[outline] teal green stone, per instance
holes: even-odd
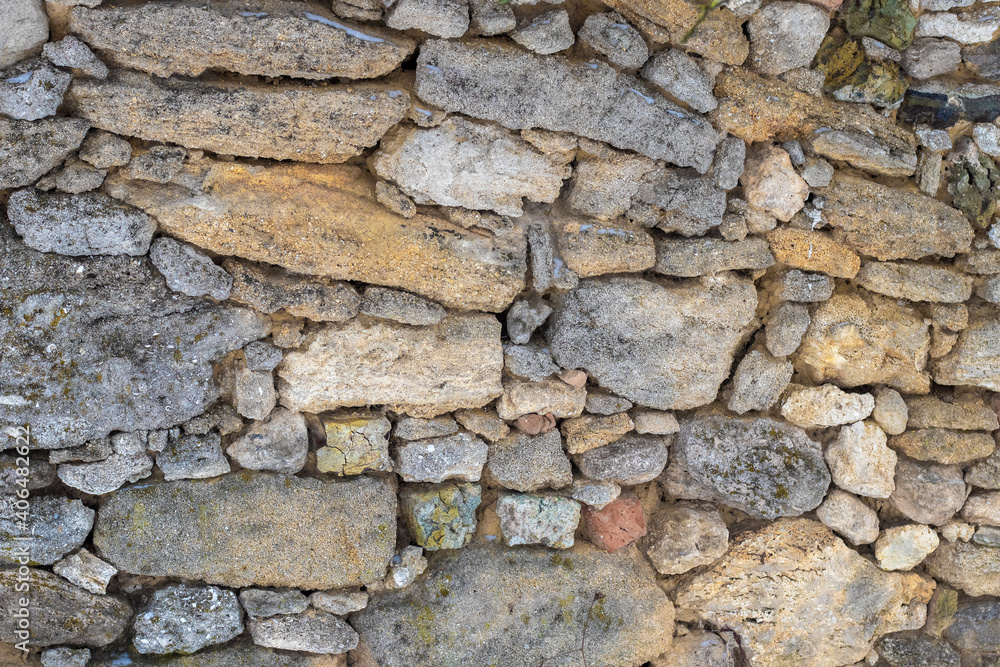
[[[479,485],[467,483],[404,487],[400,494],[400,504],[405,522],[416,544],[427,550],[456,549],[466,546],[473,538],[477,525],[475,512],[481,501],[481,489]]]

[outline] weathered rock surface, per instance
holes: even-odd
[[[625,70],[636,70],[644,64],[649,56],[649,50],[642,36],[635,28],[628,24],[622,16],[613,12],[589,15],[578,33],[580,41],[605,56],[611,63]]]
[[[997,413],[977,393],[957,393],[947,401],[935,395],[913,396],[905,398],[907,418],[907,426],[912,429],[949,428],[963,430],[972,430],[993,431],[999,428]]]
[[[522,433],[513,433],[506,438],[490,445],[486,469],[494,480],[503,487],[522,492],[531,492],[543,488],[561,488],[572,483],[572,468],[569,460],[563,452],[562,439],[559,431],[553,430],[548,433],[532,436]]]
[[[971,596],[992,595],[1000,595],[1000,547],[978,545],[974,543],[959,540],[952,542],[944,542],[924,562],[929,574],[947,584],[963,591]]]
[[[118,491],[99,511],[93,541],[104,557],[126,573],[196,579],[231,587],[258,585],[321,589],[363,585],[383,577],[394,549],[396,506],[394,491],[387,483],[366,477],[343,482],[323,482],[275,474],[242,472],[211,480],[184,481],[141,485]]]
[[[495,121],[511,129],[542,128],[557,131],[567,131],[682,166],[694,167],[703,174],[710,165],[718,136],[708,123],[653,92],[632,76],[623,74],[603,63],[594,68],[586,63],[539,56],[502,43],[479,39],[462,42],[430,40],[422,45],[417,65],[416,90],[421,98],[446,110]],[[558,97],[549,94],[554,84],[563,92]]]
[[[600,481],[612,481],[624,486],[631,486],[648,482],[657,477],[667,464],[670,439],[649,435],[641,435],[629,434],[608,445],[596,448],[574,457],[576,463],[582,473],[589,478]]]
[[[58,165],[74,150],[80,146],[90,125],[83,119],[55,117],[32,122],[16,120],[0,117],[0,188],[12,188],[30,185]]]
[[[358,407],[373,404],[389,405],[415,416],[430,417],[459,408],[481,407],[501,393],[500,375],[503,363],[499,322],[492,316],[481,314],[454,314],[432,326],[416,328],[386,322],[329,324],[318,330],[305,350],[288,353],[277,372],[282,404],[293,409],[314,412],[343,407]]]
[[[485,442],[472,434],[463,432],[452,436],[433,438],[402,444],[396,448],[395,457],[396,465],[395,470],[406,482],[440,482],[450,479],[456,479],[471,482],[479,481],[483,468],[486,463],[489,449]]]
[[[716,277],[666,284],[630,277],[585,280],[574,290],[565,295],[550,319],[545,335],[555,359],[563,368],[583,368],[601,385],[636,403],[660,409],[687,409],[711,402],[728,373],[734,351],[754,317],[756,295],[750,282],[731,274],[723,273]]]
[[[759,270],[769,268],[774,262],[774,258],[770,251],[768,241],[758,238],[750,238],[740,241],[729,242],[712,238],[681,239],[664,237],[657,237],[656,242],[656,263],[652,270],[663,275],[686,277],[693,277],[731,270]]]
[[[379,77],[395,69],[415,48],[414,40],[393,31],[341,20],[319,5],[267,0],[238,6],[219,3],[198,4],[193,2],[76,8],[70,15],[70,29],[97,50],[115,66],[142,70],[164,78],[172,73],[195,77],[206,70],[227,70],[247,75],[284,76],[308,79]]]
[[[572,549],[558,554],[539,548],[508,549],[494,544],[475,544],[461,550],[440,552],[430,557],[429,575],[403,590],[374,597],[366,609],[351,616],[351,621],[380,665],[399,667],[427,662],[445,667],[474,664],[492,664],[502,667],[541,663],[553,658],[571,665],[584,659],[594,664],[639,665],[669,649],[673,624],[673,607],[665,595],[653,582],[651,568],[628,549],[612,555],[583,542]],[[542,622],[555,616],[559,622]]]
[[[278,265],[296,272],[402,288],[441,301],[444,305],[467,309],[504,310],[522,288],[526,267],[524,238],[516,234],[497,237],[460,227],[442,219],[422,215],[407,219],[387,211],[374,198],[370,177],[355,167],[291,165],[256,166],[247,164],[208,161],[184,168],[183,181],[200,183],[192,188],[115,179],[108,180],[109,193],[156,216],[160,229],[178,238],[214,252]]]
[[[23,598],[25,591],[16,591],[18,580],[29,585],[30,646],[72,645],[77,646],[104,646],[119,638],[124,631],[132,614],[132,609],[126,602],[114,596],[93,595],[44,570],[29,568],[26,576],[21,580],[17,568],[2,568],[0,572],[0,608],[4,612],[0,617],[0,633],[6,638],[14,639],[17,620],[13,613],[20,609],[19,598]]]
[[[846,392],[833,385],[825,384],[818,387],[797,388],[791,392],[781,406],[781,415],[798,426],[805,428],[827,427],[859,422],[870,415],[874,407],[875,400],[871,394]]]
[[[294,316],[306,318],[315,321],[342,322],[353,318],[360,311],[360,297],[351,285],[326,278],[296,275],[276,267],[262,266],[232,258],[223,262],[223,268],[229,274],[232,286],[230,296],[234,301],[248,305],[259,311],[270,314],[283,310]]]
[[[973,279],[960,272],[949,268],[908,262],[865,262],[856,277],[857,284],[868,290],[896,298],[903,298],[915,301],[925,301],[949,303],[961,303],[968,300],[972,293]]]
[[[160,237],[153,242],[150,252],[150,260],[163,275],[169,287],[189,296],[210,296],[218,300],[224,300],[229,297],[233,281],[231,276],[218,266],[205,254],[192,246],[178,242],[168,237]]]
[[[759,518],[773,519],[780,516],[795,516],[813,509],[822,502],[831,479],[822,455],[821,447],[797,427],[767,418],[738,418],[708,415],[698,415],[681,420],[681,428],[672,450],[670,465],[662,477],[669,492],[679,497],[723,503]]]
[[[266,334],[266,324],[249,311],[197,301],[171,292],[147,261],[123,257],[69,258],[29,250],[8,231],[0,233],[0,289],[4,303],[14,304],[9,314],[0,317],[0,329],[5,351],[0,357],[0,375],[6,378],[0,410],[0,425],[31,424],[35,445],[50,448],[68,447],[106,436],[113,431],[165,428],[197,416],[217,398],[210,362]]]
[[[808,66],[815,55],[829,27],[830,20],[827,12],[815,5],[782,0],[768,5],[755,13],[747,25],[750,41],[750,64],[758,72],[769,75],[777,75],[798,67]]]
[[[348,86],[304,87],[293,84],[259,85],[184,80],[176,78],[156,79],[141,73],[116,70],[105,80],[77,79],[69,90],[65,99],[75,113],[97,127],[118,134],[232,155],[327,163],[343,162],[378,142],[382,135],[403,118],[409,105],[408,93],[380,84],[359,84]]]
[[[877,513],[856,496],[839,489],[833,489],[816,511],[816,516],[825,525],[841,535],[854,545],[870,544],[878,538],[879,532],[879,521]]]
[[[961,509],[968,495],[968,489],[964,481],[961,468],[955,465],[944,465],[931,462],[920,462],[903,456],[897,460],[895,475],[895,488],[890,497],[892,505],[905,516],[916,522],[937,525],[944,525]]]
[[[22,528],[13,496],[0,496],[0,562],[7,564],[50,565],[71,551],[81,546],[89,534],[94,520],[94,511],[78,500],[55,496],[45,496],[32,498],[26,527]],[[25,548],[30,562],[22,563]],[[17,539],[30,537],[30,543]]]
[[[246,625],[256,645],[279,649],[328,654],[337,654],[344,653],[356,647],[358,642],[358,635],[347,623],[337,616],[321,610],[308,610],[302,613],[281,615],[265,618],[251,619]]]
[[[654,241],[646,232],[634,225],[622,225],[623,220],[609,224],[582,219],[570,218],[555,222],[554,230],[561,257],[569,269],[582,278],[611,273],[641,272],[653,266],[655,259]]]
[[[906,455],[919,460],[931,460],[944,464],[955,464],[964,463],[989,456],[997,446],[991,434],[936,428],[928,429],[912,429],[891,438],[891,445]]]
[[[861,660],[883,634],[921,627],[934,584],[921,576],[884,573],[848,547],[819,522],[803,519],[783,519],[756,531],[749,531],[736,537],[727,554],[715,564],[680,587],[676,594],[679,618],[695,617],[720,627],[730,627],[742,638],[742,647],[750,661],[764,667],[793,664],[811,667],[833,667]]]
[[[888,448],[885,433],[874,423],[860,421],[842,427],[836,441],[827,447],[825,457],[835,484],[842,489],[859,495],[878,498],[888,498],[894,490],[894,474],[897,457],[894,451]]]
[[[647,535],[642,539],[641,548],[658,572],[665,575],[681,574],[699,566],[708,565],[724,555],[728,547],[729,531],[719,513],[712,505],[682,502],[664,507],[650,517]]]
[[[190,586],[182,584],[166,587],[155,591],[143,609],[139,610],[133,625],[134,634],[133,645],[141,654],[193,653],[209,645],[227,642],[243,632],[242,612],[236,594],[232,591],[210,586]]]
[[[948,354],[932,363],[932,371],[936,383],[946,385],[970,385],[983,387],[995,391],[1000,391],[1000,327],[1000,309],[991,304],[975,303],[969,309],[969,325],[960,335],[957,342]]]

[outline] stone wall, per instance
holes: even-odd
[[[54,667],[165,665],[176,667],[557,667],[987,667],[1000,659],[1000,452],[996,452],[1000,383],[1000,223],[995,224],[1000,151],[1000,9],[969,0],[821,0],[802,2],[647,0],[338,0],[325,4],[278,0],[4,0],[0,23],[0,664]]]

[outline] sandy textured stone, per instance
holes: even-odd
[[[384,137],[370,163],[377,175],[393,181],[418,204],[434,204],[495,211],[500,214],[518,216],[522,214],[522,197],[537,202],[552,202],[558,197],[564,178],[569,177],[571,154],[542,153],[515,134],[497,126],[476,123],[460,118],[451,118],[433,128],[399,127]]]
[[[239,594],[239,602],[250,618],[260,618],[283,614],[296,614],[306,610],[309,605],[309,599],[300,591],[295,589],[283,590],[276,590],[251,588],[242,590]]]
[[[724,272],[715,277],[666,284],[630,277],[585,280],[574,290],[565,295],[550,319],[546,336],[554,357],[563,368],[583,368],[602,386],[638,404],[663,409],[687,409],[711,402],[729,372],[733,354],[753,316],[757,296],[749,281]]]
[[[17,515],[24,510],[17,508],[13,495],[0,497],[0,563],[7,565],[50,565],[82,545],[87,538],[93,525],[94,511],[79,500],[56,496],[31,497],[28,518],[23,528],[21,518]],[[26,548],[28,552],[27,562],[23,562]],[[30,543],[26,543],[23,538],[30,538]]]
[[[913,174],[917,166],[917,157],[914,152],[893,151],[886,142],[866,134],[850,131],[819,131],[807,140],[810,149],[815,153],[828,159],[846,162],[855,167],[874,174],[883,174],[888,176],[905,177]],[[829,168],[831,178],[833,175],[832,168]]]
[[[959,540],[941,544],[924,562],[929,574],[939,580],[963,591],[971,596],[989,595],[993,596],[1000,595],[1000,547],[984,546]]]
[[[16,120],[0,117],[0,188],[14,188],[32,184],[59,164],[83,142],[89,123],[82,119],[54,117],[32,122]]]
[[[642,176],[654,169],[655,163],[647,157],[628,152],[614,150],[603,143],[582,139],[573,175],[568,187],[567,205],[575,212],[607,221],[612,220],[622,215],[629,209],[633,196],[638,192]]]
[[[650,517],[647,535],[642,539],[641,548],[658,572],[665,575],[681,574],[699,566],[708,565],[724,555],[728,547],[729,532],[718,510],[707,504],[680,502],[663,507]]]
[[[861,660],[883,634],[922,627],[934,584],[920,576],[884,573],[847,546],[820,523],[805,519],[783,519],[760,529],[739,534],[727,554],[714,565],[681,586],[676,592],[679,617],[693,616],[721,627],[730,627],[742,638],[742,647],[753,664],[765,667],[793,664],[805,667],[835,667]]]
[[[248,305],[259,311],[271,314],[283,309],[291,315],[317,321],[342,322],[350,319],[359,313],[360,297],[351,285],[321,277],[300,276],[275,267],[259,266],[252,263],[230,258],[223,263],[224,270],[231,276],[232,287],[230,297],[234,301]]]
[[[972,293],[973,278],[948,267],[920,264],[909,262],[865,262],[856,277],[857,284],[868,290],[896,298],[903,298],[915,301],[926,301],[950,303],[960,303],[968,300]]]
[[[417,29],[435,36],[449,38],[461,37],[468,29],[470,21],[468,5],[460,0],[402,0],[398,1],[386,17],[386,25],[400,30]]]
[[[888,498],[894,490],[894,472],[898,456],[887,445],[885,433],[877,426],[871,422],[859,422],[841,427],[837,440],[828,447],[824,454],[834,482],[838,487],[861,496],[880,498]]]
[[[442,306],[422,297],[396,290],[372,286],[366,286],[361,298],[360,312],[369,316],[392,320],[406,324],[419,325],[426,325],[437,324],[447,313]]]
[[[863,292],[844,291],[835,295],[813,312],[810,326],[793,360],[796,370],[816,382],[832,381],[843,387],[883,383],[907,393],[926,393],[929,389],[929,375],[924,371],[930,339],[927,325],[921,313],[899,301]]]
[[[916,522],[937,525],[944,525],[961,509],[968,495],[968,489],[964,481],[961,468],[955,465],[945,465],[918,461],[905,457],[901,457],[897,460],[895,479],[895,489],[890,497],[892,505],[905,516]]]
[[[408,93],[380,84],[363,84],[320,87],[306,87],[288,83],[269,85],[192,81],[175,78],[159,79],[135,72],[116,70],[105,81],[77,79],[66,94],[66,101],[76,114],[100,128],[118,134],[232,155],[327,163],[343,162],[378,142],[382,135],[403,118],[409,105]]]
[[[523,492],[531,492],[544,488],[562,488],[573,482],[571,463],[563,451],[562,439],[558,431],[553,430],[548,433],[532,436],[521,433],[515,433],[489,446],[489,456],[485,469],[493,480],[505,488]]]
[[[582,278],[611,273],[626,273],[641,272],[653,266],[656,256],[653,240],[645,231],[620,219],[615,223],[604,223],[583,219],[570,218],[556,221],[554,231],[561,257],[570,270]]]
[[[969,309],[969,323],[967,328],[961,333],[955,346],[946,356],[933,362],[932,369],[936,383],[946,385],[966,385],[979,386],[995,391],[1000,391],[1000,323],[1000,309],[991,304],[975,303]]]
[[[41,647],[57,645],[88,646],[104,646],[118,639],[124,631],[132,615],[132,608],[123,600],[114,596],[94,595],[44,570],[29,568],[26,577],[19,580],[29,585],[30,638],[27,644]],[[17,568],[0,568],[0,607],[4,612],[0,617],[0,635],[9,640],[14,640],[17,624],[13,612],[20,608],[19,600],[26,593],[15,589],[20,576]]]
[[[436,325],[416,328],[387,322],[328,324],[316,331],[305,349],[288,353],[277,371],[282,404],[292,409],[316,413],[340,407],[358,407],[381,403],[414,416],[431,417],[460,408],[480,407],[501,394],[500,375],[503,361],[500,343],[500,323],[491,315],[466,313],[451,315]]]
[[[544,12],[522,22],[510,35],[512,40],[530,50],[543,55],[547,55],[568,49],[574,44],[575,39],[572,27],[570,26],[568,13],[563,8]]]
[[[632,486],[645,483],[654,479],[663,471],[668,459],[668,447],[673,439],[649,435],[628,434],[608,445],[589,450],[572,458],[582,474],[591,479],[599,481],[612,481],[623,486]]]
[[[670,651],[651,661],[652,667],[736,667],[727,642],[718,634],[698,629],[694,629],[687,634],[676,637]]]
[[[692,166],[703,174],[710,166],[714,149],[719,137],[709,124],[650,90],[636,79],[602,63],[594,69],[581,62],[541,56],[498,42],[480,39],[461,42],[429,40],[422,44],[417,66],[416,91],[421,98],[446,110],[495,121],[511,129],[541,128],[569,132],[683,166]],[[549,91],[556,84],[563,93],[554,97]]]
[[[611,555],[587,543],[578,543],[573,549],[557,553],[536,547],[509,549],[496,544],[480,543],[455,551],[441,551],[430,557],[428,575],[404,590],[373,597],[367,608],[350,618],[380,666],[401,667],[423,663],[440,665],[494,665],[504,667],[538,664],[551,657],[580,662],[585,652],[588,663],[607,665],[639,665],[669,649],[673,628],[673,608],[667,597],[654,583],[652,569],[628,548]],[[542,622],[555,617],[559,623]]]
[[[781,408],[781,414],[792,423],[804,428],[829,427],[858,422],[868,417],[873,410],[875,401],[870,393],[847,393],[833,385],[825,384],[818,387],[798,388],[789,393]]]
[[[39,0],[13,0],[5,4],[0,15],[0,23],[3,27],[3,33],[0,39],[0,67],[4,67],[39,52],[49,36],[49,22],[44,7],[44,3]]]
[[[69,487],[91,494],[98,495],[113,492],[128,482],[135,482],[152,474],[153,460],[146,451],[146,440],[141,433],[114,433],[110,439],[112,453],[104,459],[92,463],[74,464],[61,464],[58,469],[59,479]]]
[[[288,586],[309,589],[321,589],[363,585],[383,578],[394,548],[396,507],[394,490],[385,482],[366,477],[344,482],[324,482],[277,474],[241,472],[216,479],[157,483],[131,487],[114,494],[100,510],[93,539],[102,556],[127,573],[188,578],[231,587],[260,586]]]
[[[929,429],[911,429],[900,435],[893,436],[890,442],[892,447],[913,458],[926,461],[930,460],[945,464],[955,464],[964,463],[989,456],[997,448],[993,437],[986,433],[968,432],[937,428]]]
[[[775,358],[764,350],[755,349],[747,353],[740,362],[732,376],[730,397],[727,404],[728,408],[738,414],[743,414],[751,410],[766,411],[776,403],[792,378],[793,370],[792,364],[787,359]]]
[[[771,354],[779,357],[789,355],[795,352],[807,330],[811,320],[808,309],[804,304],[791,302],[781,302],[771,312],[765,327],[765,345]]]
[[[822,523],[841,535],[852,544],[856,545],[869,544],[875,541],[879,534],[879,521],[877,513],[857,497],[839,489],[833,489],[824,501],[816,510],[816,516]]]
[[[111,579],[117,572],[117,568],[95,556],[85,549],[81,549],[53,565],[53,572],[74,584],[93,594],[105,594],[107,586]]]
[[[871,416],[887,435],[898,435],[906,429],[908,417],[908,405],[896,390],[885,388],[881,388],[875,391],[875,406]]]
[[[209,647],[189,656],[172,655],[168,656],[158,656],[145,659],[137,655],[129,656],[130,664],[136,667],[274,667],[347,667],[346,655],[320,655],[304,653],[279,651],[255,645],[249,641],[238,640],[225,646]],[[88,667],[119,667],[120,654],[114,657],[91,661]]]
[[[347,623],[337,616],[321,610],[308,610],[299,614],[289,614],[249,620],[247,628],[254,641],[258,645],[272,648],[326,654],[337,654],[344,653],[356,647],[358,642],[358,635]]]
[[[178,242],[168,237],[160,237],[154,241],[150,250],[150,259],[164,277],[171,289],[192,296],[211,296],[218,300],[224,300],[229,297],[232,285],[232,278],[222,268],[218,266],[205,254],[192,246]]]
[[[759,270],[769,268],[774,262],[767,240],[751,237],[741,241],[728,242],[713,238],[684,239],[665,237],[656,237],[656,263],[652,270],[663,275],[686,277],[693,277],[731,270]]]
[[[962,509],[961,515],[964,520],[975,525],[1000,526],[1000,492],[992,492],[978,493],[969,497]]]
[[[627,414],[621,412],[615,414],[604,416],[585,415],[577,418],[564,420],[561,425],[561,431],[566,440],[566,451],[570,454],[578,454],[602,446],[609,444],[634,428],[632,421]]]
[[[589,15],[578,33],[581,42],[607,58],[609,62],[625,70],[635,70],[641,67],[649,57],[649,50],[641,34],[620,15],[612,12]]]
[[[947,428],[965,430],[995,431],[999,428],[997,412],[976,393],[966,392],[957,392],[946,400],[936,395],[918,396],[907,397],[905,401],[908,415],[907,426],[912,429]]]
[[[573,387],[558,378],[549,378],[536,382],[509,377],[504,379],[502,396],[497,405],[497,411],[500,418],[508,422],[524,415],[535,414],[544,415],[550,413],[557,418],[565,418],[578,417],[584,409],[587,393],[584,387]]]
[[[852,249],[823,232],[789,227],[783,227],[774,230],[767,235],[770,248],[777,262],[802,270],[821,272],[838,278],[854,278],[860,267],[860,258]]]
[[[42,51],[44,57],[57,66],[73,68],[84,76],[100,79],[106,78],[109,71],[107,67],[91,50],[85,43],[72,36],[67,36],[57,42],[50,42],[44,45]]]
[[[769,4],[754,14],[746,25],[750,40],[750,65],[758,72],[769,75],[777,75],[798,67],[808,66],[815,55],[829,27],[830,20],[826,11],[811,4],[783,1]]]
[[[207,70],[226,70],[248,75],[281,76],[310,79],[345,78],[373,78],[389,73],[413,52],[416,43],[406,36],[384,28],[343,21],[318,4],[285,2],[277,0],[257,0],[243,5],[184,2],[167,4],[149,3],[138,5],[73,9],[70,15],[70,29],[103,55],[114,66],[141,70],[163,77],[173,74],[196,76]]]
[[[917,259],[932,254],[950,257],[958,253],[969,251],[973,235],[972,227],[960,212],[930,197],[885,186],[866,179],[838,173],[825,193],[824,220],[842,233],[845,242],[857,251],[881,260],[902,259]]]
[[[113,179],[106,184],[112,194],[154,215],[163,231],[200,247],[222,254],[275,264],[296,272],[402,288],[440,301],[447,306],[495,311],[504,310],[522,288],[526,266],[524,240],[519,234],[496,237],[480,231],[466,230],[443,219],[420,215],[408,220],[388,211],[375,201],[370,176],[355,167],[288,165],[257,166],[242,163],[206,161],[185,167],[184,179],[202,183],[192,188]]]
[[[689,170],[658,168],[644,174],[627,215],[634,221],[647,226],[656,226],[666,232],[676,232],[686,237],[703,235],[712,228],[721,225],[726,208],[726,192],[715,184],[715,176],[700,176]]]
[[[721,415],[697,414],[681,421],[681,428],[671,452],[671,462],[662,479],[669,493],[679,497],[721,503],[741,510],[755,517],[771,519],[781,516],[795,516],[813,509],[822,502],[830,482],[830,474],[823,460],[821,447],[797,427],[769,418],[738,418]]]

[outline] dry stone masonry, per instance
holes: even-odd
[[[984,0],[6,0],[0,1],[0,666],[102,667],[995,667],[1000,661],[1000,9]]]

